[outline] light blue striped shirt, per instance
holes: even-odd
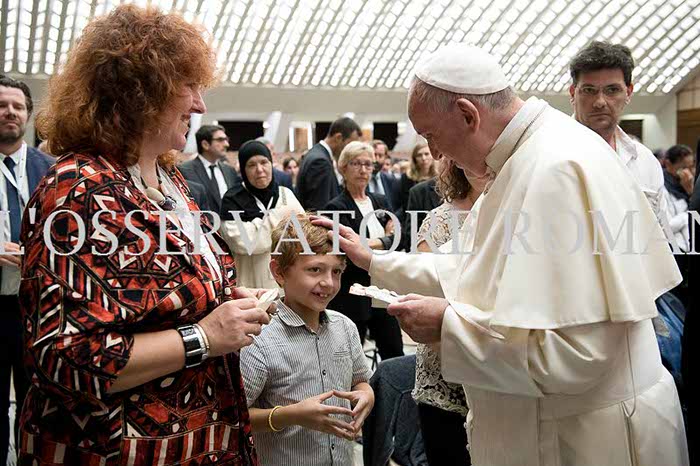
[[[278,302],[279,312],[255,339],[254,343],[241,351],[240,362],[249,407],[267,409],[277,406],[287,406],[331,390],[350,391],[356,384],[369,381],[371,370],[362,348],[356,326],[351,320],[339,313],[328,310],[321,313],[318,333],[307,327],[302,319],[283,303]],[[254,441],[262,466],[353,466],[353,447],[352,442],[324,433],[292,425],[280,432],[253,433]],[[348,400],[333,397],[324,402],[330,405],[350,407]],[[345,416],[348,423],[352,420]]]

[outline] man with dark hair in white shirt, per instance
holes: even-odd
[[[632,74],[635,64],[630,50],[622,45],[603,42],[593,42],[577,53],[570,63],[570,71],[572,83],[569,89],[571,102],[576,120],[600,135],[616,152],[644,192],[659,220],[664,219],[663,226],[668,218],[664,188],[664,179],[662,169],[653,153],[640,142],[626,134],[619,125],[624,109],[631,100],[633,92]]]

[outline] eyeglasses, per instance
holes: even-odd
[[[229,142],[229,138],[227,137],[218,137],[216,138],[212,138],[212,141],[223,142]]]
[[[616,97],[623,93],[625,89],[617,85],[612,85],[601,88],[590,86],[582,86],[578,91],[585,96],[589,97],[593,97],[598,95],[602,91],[605,96],[610,97]]]
[[[359,170],[360,168],[364,168],[369,170],[373,170],[374,168],[374,163],[372,162],[368,162],[352,161],[348,163],[348,165],[355,169]]]

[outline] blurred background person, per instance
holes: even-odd
[[[662,166],[663,168],[664,164],[665,156],[665,151],[660,148],[653,151],[653,155]]]
[[[14,426],[15,439],[18,438],[19,415],[29,384],[23,359],[24,351],[22,342],[23,328],[18,297],[22,256],[13,254],[20,251],[21,218],[27,202],[41,179],[54,162],[51,157],[37,149],[30,147],[23,141],[28,121],[33,111],[33,103],[29,87],[23,82],[0,74],[0,211],[8,213],[0,225],[3,243],[0,252],[0,346],[0,465],[6,465],[10,436],[10,387],[12,382],[16,410]]]
[[[238,159],[238,155],[237,151],[228,150],[226,153],[226,163],[230,166],[235,170],[236,174],[240,176],[240,169]]]
[[[371,299],[349,294],[350,286],[355,283],[370,286],[370,274],[348,261],[346,269],[342,276],[340,291],[329,305],[330,309],[340,312],[348,317],[357,325],[360,337],[363,344],[368,329],[376,343],[378,352],[383,360],[403,355],[403,343],[400,329],[396,318],[388,315],[385,309],[371,308]],[[340,223],[349,227],[359,234],[363,218],[373,211],[382,209],[386,210],[388,206],[385,196],[366,192],[374,167],[374,155],[372,146],[366,143],[356,141],[348,144],[343,150],[338,161],[338,168],[344,182],[344,190],[324,207],[324,211],[351,211],[355,213],[354,218],[347,214],[340,214],[339,219]],[[394,226],[388,214],[370,214],[366,223],[367,229],[368,246],[373,249],[384,250],[391,248],[394,240]]]
[[[437,170],[429,147],[427,143],[416,144],[412,152],[410,160],[410,165],[407,172],[402,174],[400,182],[399,195],[400,204],[399,208],[401,214],[399,218],[403,219],[404,214],[407,210],[410,189],[418,183],[433,178],[437,175]]]
[[[274,179],[278,185],[283,186],[293,191],[294,187],[293,181],[290,175],[283,170],[277,167],[280,166],[276,163],[277,157],[275,153],[274,144],[268,139],[264,137],[259,137],[255,139],[255,140],[264,144],[269,150],[272,156],[273,164],[272,170]]]
[[[225,163],[229,141],[224,128],[218,125],[204,125],[197,130],[195,136],[197,144],[198,155],[191,160],[179,165],[179,169],[186,180],[197,182],[206,188],[208,197],[208,204],[212,211],[219,212],[221,208],[221,201],[225,193],[230,189],[240,184],[240,176],[232,167]]]
[[[316,211],[322,208],[332,199],[339,195],[341,191],[339,176],[336,172],[335,165],[342,151],[348,143],[359,140],[362,134],[361,129],[357,123],[350,118],[344,117],[332,122],[325,139],[316,144],[303,156],[297,180],[297,193],[302,206],[308,211]]]
[[[270,320],[251,293],[233,286],[234,266],[231,256],[214,254],[227,247],[205,218],[196,222],[189,211],[198,209],[168,151],[184,149],[190,114],[206,112],[200,90],[214,83],[216,58],[201,30],[177,14],[163,14],[158,9],[124,5],[88,24],[59,72],[51,77],[43,108],[37,116],[37,127],[54,154],[61,154],[26,207],[36,209],[36,223],[21,234],[27,253],[22,269],[21,301],[27,366],[32,382],[24,404],[20,426],[19,464],[145,465],[210,462],[256,464],[237,352]],[[76,245],[77,219],[90,219],[99,205],[112,211],[100,219],[104,231],[96,230],[91,221],[85,222],[85,241]],[[158,254],[162,217],[167,221],[166,248],[174,254]],[[31,232],[49,228],[55,255],[45,244],[43,236]],[[75,217],[61,213],[52,229],[46,222],[58,211],[73,211]],[[192,254],[198,235],[200,254]],[[127,218],[139,234],[127,230]]]
[[[373,140],[372,145],[375,152],[375,163],[374,170],[371,177],[369,185],[369,190],[371,193],[380,194],[386,197],[389,209],[393,211],[398,210],[398,184],[393,176],[383,170],[385,163],[389,159],[388,150],[388,146],[382,140]]]
[[[690,199],[694,190],[696,163],[695,155],[690,147],[686,145],[674,145],[667,150],[664,159],[664,194],[669,226],[673,235],[669,240],[676,242],[676,246],[686,253],[690,251],[690,217],[688,213]],[[684,254],[675,254],[674,257],[684,278],[682,283],[672,291],[678,297],[687,309],[690,305],[689,300],[688,278],[690,274],[688,256]]]
[[[242,183],[227,192],[222,202],[221,216],[222,220],[221,233],[231,250],[235,259],[238,285],[256,288],[278,288],[269,268],[272,241],[271,232],[279,223],[292,212],[303,213],[303,209],[292,191],[276,182],[272,172],[272,155],[267,146],[258,140],[246,142],[241,146],[238,153]],[[240,218],[242,222],[236,222],[230,211],[241,211]]]
[[[289,156],[284,159],[283,164],[283,170],[291,177],[293,190],[296,191],[298,174],[299,170],[299,164],[296,158]]]
[[[669,215],[669,224],[679,247],[685,252],[689,251],[688,210],[688,203],[693,192],[695,177],[695,156],[691,148],[686,145],[673,145],[666,153],[664,161],[665,168],[664,173],[664,183]]]

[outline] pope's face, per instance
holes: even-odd
[[[570,87],[571,102],[574,109],[576,120],[598,133],[602,135],[608,134],[615,129],[625,108],[631,97],[633,89],[632,85],[626,86],[622,69],[604,69],[580,74],[577,84]]]
[[[455,104],[448,112],[437,112],[423,103],[410,98],[408,113],[412,124],[417,133],[426,139],[432,156],[436,161],[444,157],[452,161],[461,168],[466,168],[475,164],[479,156],[472,150],[473,146],[470,142],[469,133],[466,129],[463,115]]]

